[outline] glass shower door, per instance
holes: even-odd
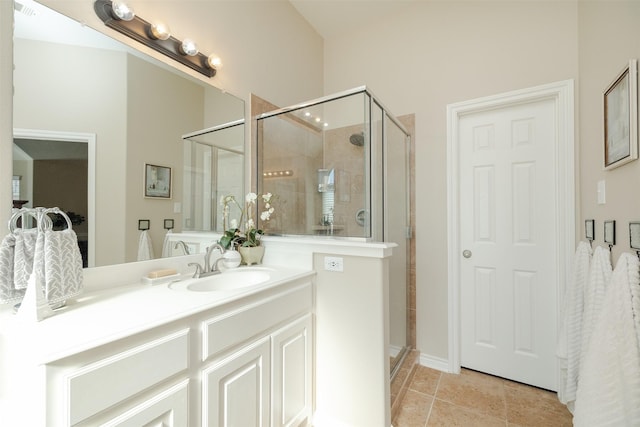
[[[384,218],[385,242],[392,242],[398,245],[393,251],[389,266],[389,318],[391,369],[392,375],[398,367],[408,347],[408,338],[407,327],[408,323],[407,312],[408,302],[407,297],[408,281],[409,239],[411,235],[410,227],[409,204],[409,138],[397,124],[385,115],[384,128],[386,143],[384,147],[384,164],[385,186],[384,190],[385,206]]]

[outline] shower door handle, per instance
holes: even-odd
[[[472,256],[472,252],[469,250],[464,250],[462,253],[463,257],[468,258],[470,258]]]

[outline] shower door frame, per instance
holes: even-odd
[[[406,310],[408,314],[408,296],[410,285],[410,241],[413,237],[413,229],[411,223],[411,200],[412,196],[410,166],[410,159],[411,135],[404,126],[366,86],[360,86],[355,88],[301,103],[260,114],[254,117],[252,129],[257,129],[257,122],[261,120],[344,98],[362,93],[367,96],[366,119],[363,123],[368,130],[371,142],[374,105],[380,108],[382,125],[382,140],[376,154],[371,146],[365,148],[372,151],[368,153],[368,160],[365,164],[366,173],[370,176],[376,162],[386,168],[385,158],[386,130],[385,118],[389,120],[405,135],[404,141],[406,148],[405,152],[406,176],[406,232],[407,260],[405,280],[405,294],[407,298]],[[388,229],[386,208],[388,199],[388,195],[384,188],[386,181],[381,177],[378,184],[374,184],[373,176],[366,190],[370,206],[369,237],[333,237],[338,240],[377,241],[385,242],[386,236],[386,230]],[[397,373],[411,346],[409,334],[411,328],[409,324],[409,316],[407,315],[404,341],[405,345],[399,352],[390,370],[391,378]],[[256,161],[255,178],[251,180],[256,191],[260,191],[259,179],[262,173],[261,166],[257,159],[257,150],[254,159]],[[257,131],[253,148],[259,147]],[[372,224],[380,224],[379,230],[375,229]],[[374,197],[379,191],[383,196]],[[312,234],[304,237],[313,238]]]

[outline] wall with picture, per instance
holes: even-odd
[[[633,1],[607,2],[579,2],[579,70],[580,74],[577,95],[577,120],[579,127],[577,134],[577,171],[580,188],[578,236],[584,240],[586,219],[594,219],[595,244],[603,245],[605,220],[616,220],[616,245],[613,249],[612,256],[614,263],[622,252],[630,250],[628,225],[629,221],[640,221],[640,199],[637,187],[640,182],[640,161],[636,160],[608,170],[604,170],[604,117],[603,94],[605,90],[628,63],[630,59],[640,59],[640,28],[637,24],[640,14],[640,3]],[[598,185],[600,181],[604,181],[605,203],[598,203]]]

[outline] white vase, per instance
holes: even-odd
[[[261,264],[264,253],[264,246],[260,246],[252,247],[246,247],[240,246],[238,249],[242,258],[242,262],[248,266],[256,264]]]
[[[242,258],[240,253],[231,247],[230,249],[226,251],[223,255],[223,263],[224,267],[229,269],[236,268],[240,265]]]

